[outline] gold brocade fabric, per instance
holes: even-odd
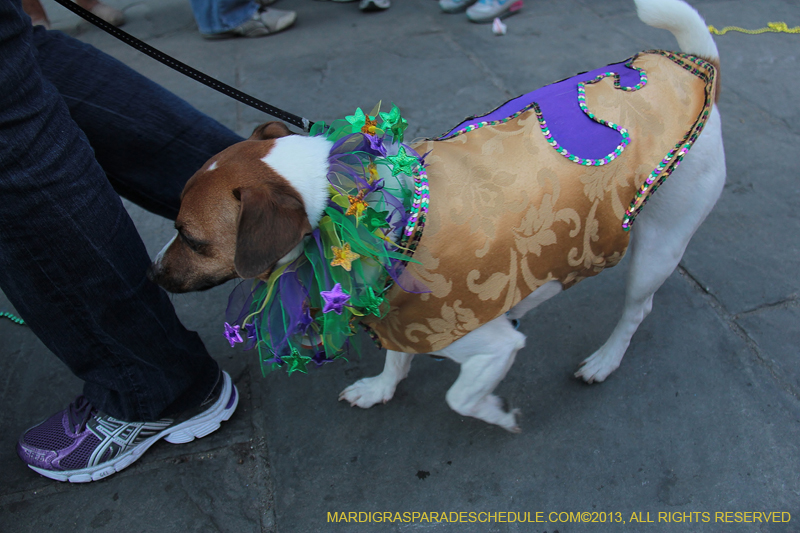
[[[425,228],[413,258],[422,264],[409,263],[407,268],[432,291],[426,294],[405,293],[398,285],[389,290],[390,312],[382,319],[364,319],[386,348],[411,353],[427,353],[442,349],[466,334],[501,315],[549,280],[558,280],[567,288],[618,263],[627,249],[630,234],[622,229],[623,216],[649,174],[680,144],[702,129],[702,115],[710,110],[714,82],[713,67],[701,61],[688,69],[660,53],[641,53],[632,64],[646,71],[648,83],[636,92],[615,89],[612,76],[586,86],[586,105],[596,116],[626,128],[632,140],[619,157],[604,166],[582,166],[560,155],[544,138],[534,109],[502,124],[485,126],[442,141],[428,140],[413,146],[418,153],[432,152],[426,157],[430,192],[430,206]]]

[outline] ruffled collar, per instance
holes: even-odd
[[[324,137],[333,143],[328,159],[329,202],[317,227],[305,240],[302,254],[295,260],[274,270],[267,281],[245,280],[236,287],[230,297],[226,315],[225,336],[232,347],[241,342],[248,349],[258,349],[263,371],[285,366],[288,372],[305,371],[309,363],[320,366],[343,356],[348,351],[360,317],[370,314],[382,318],[390,309],[385,293],[395,282],[407,292],[428,292],[414,277],[403,273],[423,226],[428,204],[427,182],[423,158],[402,141],[407,124],[396,105],[386,114],[377,106],[369,116],[358,108],[355,114],[329,124],[316,123],[309,134]]]

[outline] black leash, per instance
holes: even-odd
[[[179,61],[112,25],[69,0],[54,0],[59,4],[120,40],[147,55],[173,69],[247,105],[265,113],[303,129],[307,133],[313,124],[307,119],[281,110],[213,78]]]

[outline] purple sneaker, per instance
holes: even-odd
[[[20,438],[17,445],[17,453],[30,468],[44,476],[55,480],[76,483],[96,481],[122,470],[134,462],[153,444],[162,438],[173,444],[185,443],[212,433],[231,417],[238,404],[238,393],[228,374],[222,371],[222,386],[217,388],[201,406],[174,419],[162,419],[155,422],[126,422],[98,412],[84,396],[79,396],[69,407],[26,431]]]

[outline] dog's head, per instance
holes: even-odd
[[[188,180],[181,197],[181,207],[175,223],[177,234],[160,252],[148,272],[148,277],[170,292],[185,292],[209,289],[236,277],[266,279],[276,264],[291,261],[299,255],[304,237],[312,231],[321,216],[327,200],[327,157],[332,143],[322,138],[293,135],[283,123],[269,122],[258,127],[248,140],[235,144],[213,157]]]

